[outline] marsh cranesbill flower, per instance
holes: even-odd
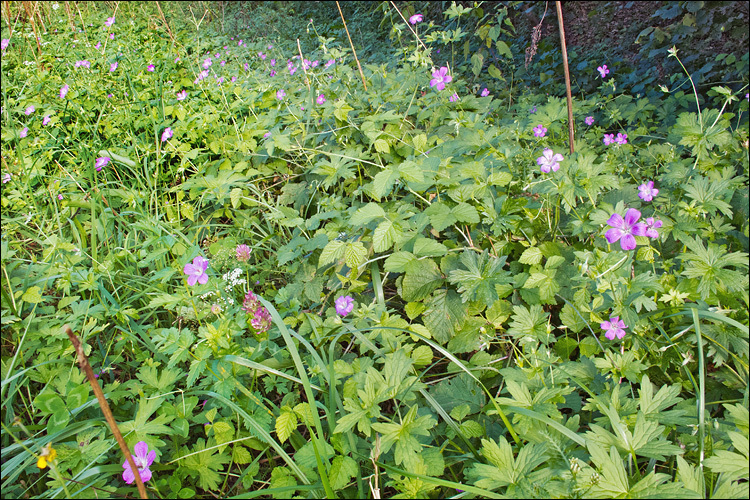
[[[2,39],[1,44],[0,42],[0,47],[2,51],[5,51],[9,45],[10,41],[10,39]]]
[[[610,72],[606,65],[602,65],[604,66],[597,67],[597,71],[599,71],[601,78],[605,78],[608,73]]]
[[[110,93],[106,96],[109,98],[112,98],[113,96],[114,95]]]
[[[24,138],[27,137],[28,131],[28,127],[25,127],[20,131],[19,136],[20,138]]]
[[[224,82],[224,77],[218,77],[217,80],[217,84],[220,85]]]
[[[606,232],[605,237],[608,243],[611,244],[619,240],[622,249],[627,251],[636,248],[636,243],[635,236],[644,236],[646,232],[647,228],[646,224],[638,222],[641,216],[641,212],[636,209],[628,209],[624,218],[616,212],[608,219],[607,224],[612,227]]]
[[[261,52],[258,52],[258,56],[259,56],[261,60],[265,60],[266,59],[266,55]]]
[[[663,225],[662,221],[653,219],[655,218],[649,216],[645,221],[647,228],[644,235],[650,238],[655,239],[659,237],[658,229]]]
[[[288,68],[289,70],[290,76],[293,76],[297,69],[297,67],[296,66],[292,66]]]
[[[236,257],[238,261],[242,262],[246,262],[250,259],[251,249],[247,244],[239,244],[236,248]]]
[[[534,105],[529,111],[530,114],[535,114],[537,110],[537,107]]]
[[[270,327],[272,320],[271,316],[269,312],[263,305],[257,307],[253,313],[253,317],[250,322],[253,329],[255,329],[257,334],[259,334],[267,331]]]
[[[203,69],[207,69],[212,65],[212,61],[211,58],[206,58],[208,59],[205,59],[202,65]]]
[[[11,181],[11,174],[9,173],[4,173],[2,176],[2,183],[5,184]]]
[[[185,265],[183,271],[188,277],[187,282],[189,286],[194,286],[197,282],[201,284],[206,284],[208,281],[208,276],[206,272],[209,262],[209,260],[201,256],[196,256],[193,260],[193,262]]]
[[[115,16],[107,18],[107,19],[104,24],[106,25],[104,26],[110,27],[114,24],[115,20]]]
[[[484,88],[481,92],[481,97],[485,97],[489,95],[490,93],[488,89],[486,88]]]
[[[623,330],[628,327],[625,325],[624,321],[620,320],[619,316],[610,317],[609,321],[605,321],[600,324],[601,328],[605,331],[605,337],[610,340],[614,340],[616,338],[621,339],[625,336],[626,332]]]
[[[659,193],[658,189],[654,188],[654,182],[651,180],[646,183],[642,184],[638,187],[639,191],[638,196],[645,201],[649,202],[652,201],[655,196]]]
[[[590,126],[593,125],[594,121],[594,117],[593,116],[589,116],[585,118],[584,122],[588,125]]]
[[[163,132],[162,136],[161,137],[161,141],[164,142],[171,138],[173,135],[172,129],[168,126]]]
[[[415,25],[423,20],[423,15],[421,14],[415,14],[409,18],[409,22],[413,25]]]
[[[95,49],[99,50],[101,48],[101,44],[99,41],[95,47]]]
[[[282,89],[281,89],[277,91],[276,96],[278,100],[283,100],[286,95],[286,92]]]
[[[277,76],[275,75],[277,74],[275,70],[272,70],[269,74],[270,78],[271,77]]]
[[[314,68],[318,66],[319,65],[319,61],[318,60],[314,60],[311,64],[311,67]]]
[[[74,65],[75,68],[82,67],[86,67],[86,68],[90,69],[90,62],[87,60],[79,60],[81,61],[76,61],[76,63]]]
[[[148,64],[147,71],[152,72],[154,72],[155,68],[156,67],[152,64],[150,64],[149,66]]]
[[[185,99],[187,95],[186,90],[183,89],[182,91],[177,93],[176,96],[177,100],[180,101],[184,100]]]
[[[266,132],[263,136],[264,139],[269,139],[267,138],[271,137],[271,132]]]
[[[50,116],[49,114],[44,116],[42,124],[45,126],[49,124],[51,120],[51,114]]]
[[[533,129],[534,135],[536,137],[543,137],[546,135],[547,129],[540,124],[541,125],[539,125]]]
[[[324,94],[320,94],[316,99],[317,104],[321,105],[326,102],[326,100]]]
[[[604,136],[603,141],[604,145],[609,145],[615,143],[614,134],[604,134]]]
[[[452,76],[448,74],[448,67],[442,67],[439,69],[432,72],[433,79],[429,82],[431,87],[436,87],[440,91],[444,89],[446,83],[450,83],[452,80]]]
[[[27,107],[24,112],[27,116],[32,114],[35,110],[35,106],[33,105],[31,105]]]
[[[550,170],[555,171],[559,170],[559,162],[565,160],[562,154],[556,153],[551,149],[545,148],[541,157],[537,158],[537,162],[540,166],[540,170],[544,173],[549,173]]]
[[[353,298],[348,295],[339,297],[335,301],[335,309],[337,313],[342,317],[346,316],[353,310],[354,302]]]
[[[147,443],[143,441],[139,441],[134,447],[134,454],[132,457],[137,468],[141,481],[145,483],[151,479],[152,473],[149,468],[153,463],[156,457],[156,453],[154,449],[149,452]],[[135,476],[132,470],[129,462],[126,459],[123,465],[124,471],[122,476],[124,481],[128,484],[133,484],[135,481]]]
[[[330,59],[325,63],[324,68],[327,68],[332,65],[335,64],[335,60],[334,59]]]
[[[116,61],[112,63],[111,63],[109,72],[114,72],[116,70],[118,66],[118,62]]]
[[[69,88],[68,84],[64,84],[61,88],[60,91],[59,96],[62,100],[63,97],[64,99],[67,94],[69,90]]]
[[[239,40],[238,42],[238,46],[241,46],[243,44],[243,40]]]
[[[97,171],[101,171],[103,167],[107,165],[111,160],[111,159],[112,158],[104,156],[106,157],[101,157],[97,158],[95,162],[95,166]]]
[[[57,196],[59,200],[63,200],[64,198],[65,197],[61,194],[57,194],[59,195]]]
[[[236,75],[235,77],[234,75],[231,79],[231,82],[234,83],[237,79]]]
[[[275,66],[276,62],[276,60],[275,59],[271,59],[270,63],[272,67]]]
[[[115,36],[114,33],[111,33],[109,36],[110,39],[113,40],[114,40]]]
[[[451,102],[455,102],[455,101],[459,100],[459,97],[457,93],[455,93],[449,97],[449,101]]]
[[[627,144],[627,134],[619,133],[618,133],[615,139],[615,143],[622,145]]]

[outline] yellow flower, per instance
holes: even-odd
[[[43,448],[40,455],[37,463],[37,467],[41,469],[46,468],[49,462],[53,461],[56,457],[56,450],[52,448],[50,444],[49,444]]]

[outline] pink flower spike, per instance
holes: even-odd
[[[239,244],[236,248],[236,257],[238,261],[242,262],[246,262],[250,259],[251,249],[248,245],[244,244]]]
[[[619,316],[614,316],[616,317],[611,317],[609,321],[605,321],[600,324],[601,328],[605,331],[605,337],[610,340],[614,340],[615,338],[622,339],[626,333],[623,329],[628,328],[624,323],[624,321],[620,320]]]
[[[200,256],[196,256],[193,260],[193,262],[185,265],[183,270],[184,274],[188,275],[187,284],[193,287],[196,283],[205,284],[208,282],[208,276],[206,272],[209,262],[209,260]]]
[[[142,482],[146,482],[150,480],[152,476],[152,473],[149,468],[153,463],[156,457],[156,453],[154,449],[149,452],[147,443],[143,441],[139,441],[134,447],[134,454],[132,457],[137,469]],[[135,476],[132,470],[129,462],[126,459],[123,465],[124,471],[122,476],[124,481],[128,484],[133,484],[135,481]]]

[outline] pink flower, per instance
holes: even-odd
[[[64,99],[67,94],[69,90],[69,88],[68,84],[65,84],[61,87],[59,96],[62,100],[63,97]]]
[[[656,240],[659,236],[657,229],[663,225],[662,221],[656,220],[652,217],[648,217],[650,218],[645,219],[647,227],[645,232],[645,236]]]
[[[98,42],[95,47],[95,49],[99,50],[101,48],[101,44],[102,43]]]
[[[415,14],[409,18],[409,22],[413,25],[415,25],[423,20],[423,15],[421,14]]]
[[[601,78],[605,78],[608,73],[611,72],[607,69],[607,65],[604,65],[597,68],[597,71],[599,71]]]
[[[177,100],[180,101],[184,100],[185,99],[187,95],[186,90],[183,89],[182,91],[177,93],[176,96]]]
[[[27,116],[32,114],[35,110],[35,106],[33,105],[31,105],[27,107],[24,112]]]
[[[459,100],[459,97],[457,93],[455,93],[449,97],[449,101],[451,102],[455,102],[455,101]]]
[[[258,307],[260,303],[256,295],[252,291],[248,291],[244,297],[242,309],[246,311],[249,314],[253,313]]]
[[[150,64],[149,66],[148,64],[147,71],[152,72],[155,70],[155,66],[152,64]]]
[[[20,138],[24,138],[27,137],[28,131],[28,127],[25,127],[20,131],[19,136]]]
[[[276,96],[278,100],[283,100],[286,95],[286,92],[282,89],[281,89],[277,91]]]
[[[118,62],[116,61],[112,63],[111,62],[110,68],[110,72],[114,72],[117,68],[118,66]]]
[[[275,70],[272,70],[269,75],[271,77],[277,76],[275,75],[277,74]]]
[[[614,340],[616,338],[621,339],[625,336],[626,332],[623,330],[628,327],[624,323],[624,321],[620,320],[619,316],[614,316],[616,317],[611,317],[609,321],[605,321],[600,324],[601,328],[606,331],[604,336],[610,340]]]
[[[326,102],[326,100],[324,94],[320,94],[316,99],[317,104],[321,105]]]
[[[276,62],[276,60],[275,59],[271,59],[270,64],[272,65],[270,66],[275,66]]]
[[[152,473],[149,468],[153,463],[156,457],[156,453],[154,449],[149,452],[147,443],[143,441],[139,441],[134,447],[134,456],[132,456],[134,462],[138,470],[141,481],[145,483],[151,479]],[[123,465],[124,471],[122,476],[124,481],[128,484],[133,484],[135,481],[135,476],[132,470],[129,462],[126,459]]]
[[[487,97],[490,93],[490,91],[486,88],[484,88],[481,93],[481,97]]]
[[[110,27],[114,24],[115,20],[115,16],[107,18],[107,19],[104,24],[106,25],[104,26]]]
[[[624,218],[617,213],[615,213],[608,219],[607,224],[612,227],[606,232],[605,237],[608,243],[611,244],[619,240],[622,249],[627,251],[636,248],[636,243],[635,236],[645,236],[648,225],[638,222],[641,216],[641,212],[635,209],[628,209]]]
[[[9,45],[10,41],[10,39],[2,39],[1,43],[0,44],[0,49],[3,51],[5,51]]]
[[[615,143],[614,134],[604,134],[604,136],[603,141],[604,145],[609,145]]]
[[[210,57],[206,59],[205,59],[202,65],[203,69],[207,69],[212,65],[212,61]]]
[[[111,33],[109,36],[110,39],[113,40],[114,40],[115,36],[114,33]]]
[[[107,165],[111,160],[111,159],[112,158],[104,156],[106,157],[101,157],[97,158],[95,162],[95,166],[97,171],[101,171],[103,167]]]
[[[430,82],[430,86],[435,87],[440,91],[444,89],[446,83],[450,83],[452,80],[452,76],[448,74],[448,67],[442,67],[439,69],[432,72],[433,79]]]
[[[627,135],[628,134],[618,133],[615,139],[615,143],[622,145],[627,144]]]
[[[584,122],[588,125],[593,125],[594,121],[594,117],[593,116],[589,116],[585,118]]]
[[[653,200],[653,199],[659,192],[659,190],[654,188],[654,182],[651,180],[646,183],[639,185],[639,191],[638,196],[645,201],[649,202]]]
[[[261,52],[258,52],[258,56],[262,59],[260,60],[264,60],[266,59],[266,55]]]
[[[208,281],[208,276],[206,272],[209,262],[209,260],[200,256],[196,256],[193,260],[192,264],[189,263],[185,265],[183,270],[184,274],[188,275],[187,284],[190,286],[194,286],[197,282],[201,284],[206,284]]]
[[[564,160],[564,156],[558,153],[556,155],[553,150],[548,148],[545,148],[541,157],[537,158],[537,162],[540,166],[540,170],[544,173],[549,173],[550,170],[555,171],[559,170],[559,162]]]
[[[335,309],[337,313],[342,317],[346,316],[353,310],[354,302],[353,298],[348,295],[339,297],[335,301]]]
[[[236,257],[238,261],[243,262],[247,262],[250,258],[251,248],[245,244],[241,244],[236,247]]]
[[[335,64],[335,60],[334,59],[330,59],[325,63],[324,68],[327,68],[332,65]]]
[[[49,115],[45,115],[47,116],[44,116],[42,124],[45,126],[49,124],[51,120],[51,116]]]
[[[258,306],[253,313],[253,317],[250,322],[252,327],[256,330],[256,335],[267,331],[270,327],[272,320],[271,316],[268,310],[263,306]]]
[[[167,127],[163,132],[162,136],[161,137],[161,141],[164,142],[171,138],[173,135],[173,133],[170,127]]]
[[[547,129],[540,124],[541,125],[539,125],[533,129],[534,135],[536,137],[543,137],[546,135]]]

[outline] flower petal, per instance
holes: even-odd
[[[625,223],[629,226],[633,226],[638,220],[641,216],[641,212],[634,208],[630,208],[626,213],[625,218]]]
[[[634,249],[636,246],[636,241],[634,236],[630,234],[626,234],[620,239],[621,248],[626,251]]]
[[[617,241],[623,236],[623,232],[618,228],[612,228],[606,232],[605,237],[608,243],[611,244]]]
[[[143,441],[139,441],[134,447],[134,450],[135,454],[138,458],[145,459],[148,454],[148,447],[147,443]]]
[[[612,227],[621,229],[624,228],[624,222],[623,218],[619,214],[615,213],[608,219],[607,224]]]

